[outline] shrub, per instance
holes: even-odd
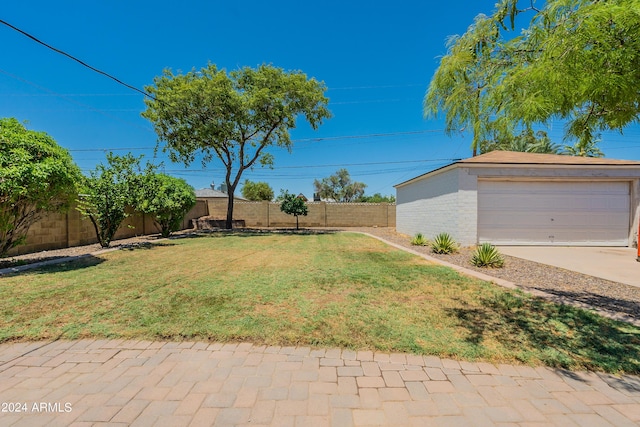
[[[162,237],[169,237],[172,232],[179,230],[183,219],[187,213],[196,203],[196,198],[194,190],[184,179],[178,178],[160,173],[155,173],[153,167],[149,166],[142,178],[142,185],[139,191],[139,198],[136,207],[139,211],[152,215],[155,221],[160,227]]]
[[[44,132],[29,130],[15,118],[0,118],[0,257],[5,256],[9,250],[25,241],[29,228],[49,212],[66,212],[77,195],[77,183],[81,178],[81,174],[68,151],[57,144],[53,138]]]
[[[471,263],[475,266],[479,267],[483,267],[500,268],[504,266],[504,259],[500,253],[497,248],[489,243],[484,243],[477,248],[473,255],[471,259]]]
[[[448,254],[452,253],[457,252],[459,246],[448,233],[439,233],[433,240],[430,244],[432,251],[437,254]]]
[[[140,157],[135,157],[130,153],[123,156],[118,156],[107,152],[107,165],[101,164],[97,165],[95,170],[90,171],[90,176],[85,178],[81,196],[78,201],[77,209],[84,217],[89,218],[94,227],[97,239],[102,247],[109,247],[112,240],[124,219],[130,215],[125,210],[130,206],[135,205],[141,183],[141,176],[138,172]]]
[[[429,242],[428,241],[423,235],[422,233],[418,233],[412,238],[411,242],[410,240],[411,245],[420,246],[427,246]]]

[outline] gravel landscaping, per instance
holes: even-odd
[[[472,248],[462,248],[457,254],[445,255],[435,254],[427,247],[409,245],[410,237],[397,233],[392,228],[377,228],[360,227],[343,229],[347,231],[362,231],[435,258],[498,278],[510,281],[523,290],[538,290],[565,300],[571,300],[607,311],[620,314],[640,322],[640,288],[614,282],[514,257],[505,256],[505,267],[497,269],[477,268],[470,263]],[[81,256],[103,250],[98,244],[39,252],[6,258],[0,261],[0,269],[18,265],[50,260],[72,256]],[[159,239],[159,235],[151,235],[113,241],[112,248],[123,249],[142,244],[148,244]],[[190,233],[190,229],[181,233]],[[299,230],[303,233],[311,230]]]

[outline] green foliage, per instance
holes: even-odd
[[[410,240],[411,245],[418,246],[427,246],[429,243],[428,239],[425,238],[422,233],[418,233],[412,238],[411,242]]]
[[[479,267],[483,267],[500,268],[504,266],[504,259],[497,248],[489,243],[484,243],[477,248],[471,258],[471,263],[475,266]]]
[[[0,123],[0,256],[4,256],[12,248],[24,242],[30,226],[42,218],[45,212],[63,212],[68,209],[77,196],[77,183],[81,178],[80,171],[73,161],[68,151],[59,146],[52,137],[45,133],[29,130],[15,118],[1,118]]]
[[[242,189],[242,194],[245,199],[252,201],[271,201],[274,197],[274,193],[272,189],[267,182],[252,182],[247,179],[244,183]]]
[[[285,190],[281,190],[281,195],[277,198],[281,201],[280,210],[285,213],[290,215],[294,215],[296,219],[296,230],[300,229],[299,228],[299,215],[307,216],[308,212],[308,207],[305,201],[300,197],[294,195]]]
[[[354,202],[363,196],[366,184],[359,182],[355,182],[351,180],[349,173],[346,169],[340,169],[334,174],[328,177],[324,178],[320,181],[314,179],[314,186],[315,192],[320,198],[338,202]]]
[[[154,85],[144,88],[154,97],[145,99],[147,109],[142,115],[151,121],[160,140],[164,141],[172,161],[182,161],[188,166],[199,153],[204,164],[216,157],[225,165],[228,200],[226,228],[232,228],[234,193],[244,171],[257,165],[269,166],[273,165],[273,156],[264,149],[274,146],[291,150],[290,130],[296,127],[296,120],[301,114],[313,129],[317,129],[323,120],[332,116],[327,108],[328,100],[324,95],[326,88],[324,84],[298,71],[287,71],[268,65],[262,65],[255,69],[247,67],[227,72],[210,63],[207,67],[184,74],[173,74],[169,69],[154,79]]]
[[[499,77],[499,65],[494,57],[490,53],[498,41],[497,21],[480,14],[464,35],[450,37],[447,42],[448,52],[443,58],[431,81],[424,99],[424,114],[428,117],[436,117],[443,112],[445,121],[445,132],[450,135],[469,129],[472,133],[472,148],[474,157],[480,146],[480,142],[497,129],[503,132],[510,132],[504,123],[492,119],[495,112],[488,103],[486,95]]]
[[[140,195],[136,205],[137,210],[152,215],[160,227],[162,237],[169,237],[171,233],[180,229],[181,222],[186,214],[196,204],[196,198],[194,189],[183,179],[174,177],[160,173],[155,173],[152,169],[148,169],[146,173],[142,176],[142,186],[140,189]]]
[[[530,128],[521,131],[521,133],[515,136],[508,134],[502,135],[494,134],[493,140],[483,140],[480,145],[480,152],[485,153],[496,150],[520,152],[551,154],[569,154],[560,145],[553,143],[546,132],[542,130],[535,132]]]
[[[108,247],[123,220],[128,216],[126,209],[135,205],[139,199],[139,190],[142,186],[142,178],[139,172],[139,158],[134,157],[130,154],[123,156],[118,156],[108,152],[107,157],[107,165],[101,164],[97,165],[96,169],[90,172],[90,176],[85,178],[82,193],[78,202],[78,210],[92,222],[98,241],[102,247]]]
[[[383,196],[381,193],[376,193],[369,196],[364,195],[359,197],[356,201],[362,203],[387,203],[392,204],[396,202],[396,199],[394,195]]]
[[[479,142],[495,131],[511,135],[519,128],[528,128],[534,124],[547,125],[551,120],[559,119],[565,122],[565,139],[574,140],[584,147],[595,141],[600,131],[619,130],[637,121],[640,113],[640,72],[637,66],[640,60],[640,0],[595,1],[591,0],[549,0],[538,9],[530,0],[502,0],[491,17],[480,15],[466,33],[450,40],[449,49],[432,80],[425,98],[425,113],[429,115],[444,112],[447,132],[456,132],[464,128],[472,129],[474,134],[472,145],[475,154]],[[530,17],[529,26],[516,37],[508,32],[525,25]],[[575,152],[582,155],[590,151],[579,148]]]
[[[591,157],[604,157],[604,153],[597,147],[598,140],[585,139],[581,139],[573,145],[564,145],[564,153],[570,155],[574,156]]]
[[[458,250],[459,246],[448,233],[440,233],[431,241],[430,246],[432,251],[437,254],[448,254],[456,252]]]

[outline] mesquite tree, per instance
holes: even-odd
[[[232,228],[234,193],[244,171],[257,165],[268,166],[273,165],[273,156],[266,151],[268,147],[275,146],[291,150],[290,130],[295,128],[297,116],[303,116],[312,128],[316,129],[331,114],[327,108],[328,100],[324,95],[326,88],[324,84],[298,71],[285,71],[267,64],[255,68],[246,67],[228,72],[210,64],[201,70],[177,75],[168,70],[154,80],[154,85],[144,88],[152,96],[145,100],[148,109],[141,114],[152,122],[160,141],[164,141],[172,161],[181,161],[188,165],[195,160],[196,153],[202,156],[203,165],[216,157],[224,164],[228,198],[226,229]]]

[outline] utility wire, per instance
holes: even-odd
[[[337,140],[362,139],[367,138],[374,138],[422,134],[431,133],[440,133],[444,130],[422,130],[420,131],[407,131],[403,132],[381,133],[357,135],[338,136],[328,137],[308,138],[296,139],[291,141],[292,143],[313,142],[317,142]],[[155,147],[123,147],[80,149],[69,149],[70,152],[98,152],[132,150],[154,150],[157,148]]]
[[[122,81],[114,76],[94,67],[75,57],[42,41],[34,36],[16,27],[1,19],[0,18],[0,23],[18,32],[39,44],[40,44],[53,51],[67,57],[72,60],[93,71],[115,81],[119,84],[142,94],[145,96],[157,101],[155,97],[147,92],[137,88]]]
[[[438,162],[454,162],[462,159],[457,158],[440,158],[436,159],[429,159],[411,160],[395,161],[375,162],[353,163],[330,164],[316,165],[285,166],[274,166],[273,169],[299,169],[318,168],[331,167],[364,166],[379,165],[402,164],[415,163]],[[167,171],[175,172],[194,173],[205,171],[210,171],[211,169],[202,168],[200,169],[180,170],[176,169],[167,169]]]
[[[130,121],[123,120],[116,116],[110,114],[104,110],[99,109],[72,99],[69,95],[59,94],[47,88],[13,74],[1,69],[0,68],[0,73],[34,87],[39,90],[47,92],[48,95],[55,96],[68,102],[79,106],[85,109],[95,112],[104,116],[141,129],[154,133],[153,130]],[[98,151],[108,151],[106,150],[95,150]],[[58,109],[54,111],[60,111]]]

